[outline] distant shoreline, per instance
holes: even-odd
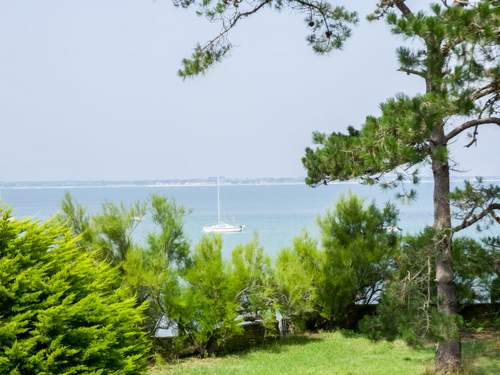
[[[158,188],[181,187],[211,187],[216,185],[216,179],[209,178],[205,179],[165,180],[111,181],[32,181],[26,182],[22,181],[4,182],[0,181],[0,189],[56,189],[115,188]],[[305,185],[304,178],[271,178],[239,179],[227,178],[220,184],[224,186],[266,186],[289,185]],[[500,176],[483,176],[484,183],[493,182],[500,182]],[[333,182],[330,184],[360,184],[360,180],[344,181]],[[452,178],[452,182],[457,182],[476,178],[468,176],[458,177]],[[432,177],[425,176],[421,178],[421,183],[432,183]]]

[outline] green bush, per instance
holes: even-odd
[[[318,220],[321,231],[321,237],[324,254],[320,301],[323,306],[324,315],[338,324],[343,324],[349,320],[350,307],[356,303],[363,304],[373,303],[377,300],[386,280],[389,276],[393,269],[394,257],[398,249],[399,235],[386,228],[396,226],[398,217],[397,210],[391,204],[387,204],[383,209],[379,209],[372,203],[365,208],[363,199],[351,194],[340,199],[333,210],[328,211],[326,215]]]
[[[416,236],[405,236],[402,241],[400,251],[396,259],[396,266],[391,278],[387,282],[377,309],[377,314],[372,317],[366,317],[360,324],[360,329],[374,338],[383,337],[393,339],[400,337],[411,343],[416,343],[431,335],[436,311],[435,302],[435,253],[433,249],[433,241],[434,233],[431,227]]]
[[[292,331],[301,331],[305,329],[307,322],[313,319],[317,319],[321,311],[319,297],[319,285],[322,278],[323,254],[318,250],[316,241],[311,238],[306,232],[303,235],[294,239],[293,246],[289,249],[285,249],[280,252],[277,258],[275,268],[277,295],[279,308],[283,316],[290,321]]]
[[[16,220],[6,211],[0,211],[0,374],[63,374],[78,373],[139,374],[145,369],[149,348],[148,340],[143,331],[143,314],[145,306],[136,307],[136,301],[120,288],[121,282],[116,270],[105,263],[97,260],[91,252],[82,251],[77,245],[77,240],[63,227],[49,222],[42,224],[29,220]]]
[[[61,204],[61,209],[55,217],[70,229],[74,235],[79,235],[79,243],[83,249],[93,251],[102,259],[119,266],[125,260],[127,255],[136,245],[133,238],[133,233],[146,213],[146,203],[142,202],[136,202],[132,206],[128,207],[123,204],[118,205],[111,202],[103,203],[101,212],[91,216],[89,215],[84,207],[74,202],[70,194],[66,193]]]
[[[179,338],[182,345],[192,346],[197,353],[203,356],[214,352],[224,346],[224,342],[233,335],[241,331],[236,319],[238,306],[237,297],[238,291],[231,279],[229,265],[222,259],[222,240],[220,236],[205,236],[195,248],[191,266],[184,271],[180,283],[180,288],[176,296],[168,293],[164,297],[168,300],[165,304],[168,318],[177,323]]]
[[[498,275],[495,271],[495,261],[498,261],[500,254],[500,248],[494,246],[494,244],[487,240],[480,242],[470,238],[459,237],[453,240],[453,255],[455,278],[455,282],[457,285],[457,292],[459,303],[464,304],[481,302],[482,303],[495,302],[499,280]]]
[[[83,207],[75,203],[69,194],[66,194],[61,206],[61,211],[57,218],[71,229],[74,234],[79,235],[79,244],[83,250],[92,250],[103,259],[117,266],[122,284],[128,288],[131,295],[135,295],[139,303],[148,301],[146,326],[150,334],[154,334],[159,320],[164,316],[167,310],[165,303],[171,303],[169,296],[177,294],[179,274],[190,262],[189,243],[184,235],[183,224],[186,211],[172,200],[153,194],[146,202],[136,202],[129,207],[108,202],[103,205],[102,211],[92,216],[88,215]],[[143,244],[138,244],[133,235],[135,230],[144,218],[150,218],[156,230],[149,232]]]
[[[269,328],[273,327],[275,321],[274,312],[274,292],[273,271],[270,258],[264,254],[264,250],[260,245],[256,236],[255,238],[246,244],[237,245],[232,252],[230,268],[231,275],[230,282],[237,293],[238,311],[242,318],[248,320],[263,319]]]
[[[400,337],[411,343],[417,343],[427,339],[440,339],[445,331],[452,326],[437,310],[437,300],[435,278],[435,254],[433,250],[434,232],[430,227],[419,234],[414,236],[405,236],[402,242],[401,250],[396,258],[396,266],[391,278],[386,284],[375,316],[367,317],[360,323],[360,329],[374,338],[382,337],[391,339]],[[459,237],[453,240],[452,254],[454,262],[455,282],[457,289],[457,299],[462,304],[470,304],[478,302],[488,302],[494,294],[495,283],[498,278],[495,273],[496,250],[487,242],[480,242],[469,238]]]

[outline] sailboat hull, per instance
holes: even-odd
[[[222,224],[218,224],[216,225],[204,226],[203,228],[203,232],[208,233],[231,233],[242,232],[244,229],[244,225],[238,225]]]

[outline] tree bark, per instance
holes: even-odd
[[[435,153],[432,158],[432,166],[434,181],[434,227],[436,234],[435,240],[436,262],[436,274],[438,305],[438,311],[446,317],[454,329],[448,331],[445,338],[439,342],[435,360],[435,366],[437,370],[447,372],[456,370],[460,367],[461,355],[461,342],[456,320],[458,310],[452,263],[452,238],[451,217],[449,197],[450,187],[450,176],[448,158],[440,153]],[[438,126],[433,137],[441,147],[447,147],[443,128]]]

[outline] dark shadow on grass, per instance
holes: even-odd
[[[308,335],[298,335],[294,336],[289,336],[281,338],[280,337],[267,339],[263,344],[258,345],[247,348],[243,350],[237,351],[231,351],[219,353],[218,357],[223,357],[232,355],[236,355],[243,358],[247,356],[252,353],[259,352],[263,351],[271,353],[279,354],[287,350],[288,347],[295,346],[304,346],[313,343],[324,341],[324,339],[320,337]]]
[[[386,334],[383,332],[365,332],[357,330],[340,330],[340,331],[344,337],[349,338],[357,337],[361,338],[365,338],[373,342],[393,342],[397,340],[401,340],[405,342],[408,346],[415,350],[429,350],[429,345],[434,343],[430,341],[425,341],[416,339],[412,340],[405,339],[405,338],[399,335],[393,334]]]
[[[377,335],[373,335],[368,333],[357,331],[345,329],[339,329],[335,331],[338,332],[344,337],[347,338],[364,338],[369,340],[373,342],[385,341],[386,342],[392,342],[396,340],[401,339],[400,337],[391,336],[379,334]],[[412,347],[413,345],[408,344]]]
[[[397,340],[401,340],[405,342],[411,349],[417,352],[427,352],[431,351],[434,352],[434,349],[429,347],[429,344],[421,343],[417,342],[417,343],[413,342],[413,343],[409,342],[398,337],[382,337],[384,336],[374,338],[373,336],[357,331],[347,330],[342,329],[337,331],[344,337],[349,339],[358,338],[362,338],[367,339],[374,343],[381,342],[387,342],[392,343]],[[408,357],[404,358],[405,361],[414,361],[415,359]]]

